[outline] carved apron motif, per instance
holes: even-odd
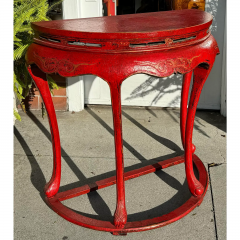
[[[48,58],[39,56],[36,52],[34,52],[34,56],[39,60],[44,71],[49,72],[47,73],[60,72],[65,72],[69,73],[73,72],[76,68],[82,65],[94,65],[94,63],[91,64],[87,63],[74,64],[71,62],[67,60],[61,59],[63,60],[59,60],[55,58]]]
[[[157,62],[159,63],[154,63],[147,61],[143,62],[137,61],[134,62],[138,64],[139,65],[144,66],[148,66],[152,67],[158,71],[161,75],[169,73],[185,73],[191,70],[192,69],[191,64],[194,59],[199,57],[200,55],[198,56],[194,56],[194,57],[190,59],[179,57],[181,58],[168,59]]]

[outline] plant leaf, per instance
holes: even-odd
[[[21,118],[19,114],[15,108],[13,111],[13,113],[14,115],[17,120],[21,121]]]
[[[58,91],[59,87],[58,86],[51,76],[47,74],[47,78],[49,86],[50,92],[51,90],[52,95],[54,95],[52,90],[55,89],[57,89]]]
[[[14,60],[17,60],[24,56],[26,51],[30,44],[26,44],[21,46],[15,50],[14,51]]]

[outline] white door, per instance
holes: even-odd
[[[138,74],[130,77],[123,82],[122,87],[122,105],[137,106],[147,106],[170,107],[180,107],[180,100],[182,80],[182,75],[173,75],[167,78],[158,78],[143,74]],[[220,109],[221,97],[221,92],[222,72],[218,69],[222,69],[223,51],[225,20],[226,0],[206,0],[206,11],[212,14],[214,18],[212,28],[212,33],[218,43],[221,54],[217,56],[214,66],[206,83],[203,89],[198,106],[198,108],[209,109]],[[85,104],[111,104],[110,93],[107,83],[100,78],[95,76],[84,76],[84,100]]]

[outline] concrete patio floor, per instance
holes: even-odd
[[[50,178],[52,171],[52,155],[51,138],[47,116],[43,119],[40,111],[32,111],[27,114],[20,112],[22,122],[16,121],[14,131],[14,239],[29,240],[75,240],[82,239],[86,240],[99,239],[105,240],[120,238],[109,233],[92,230],[75,225],[65,220],[48,207],[44,200],[43,187]],[[202,204],[182,219],[167,226],[149,231],[128,234],[124,239],[155,239],[200,240],[226,239],[226,120],[219,112],[209,111],[197,111],[193,135],[193,142],[196,146],[196,154],[203,162],[210,176],[210,183],[205,197]],[[111,176],[115,175],[115,156],[113,134],[112,112],[110,107],[90,106],[80,113],[62,112],[57,113],[61,141],[62,161],[62,175],[60,191],[64,191],[70,189]],[[123,117],[124,161],[126,171],[130,170],[183,154],[179,126],[179,118],[180,114],[179,109],[123,108]],[[169,212],[182,205],[190,196],[185,176],[184,163],[166,169],[130,180],[125,182],[127,211],[129,221],[136,221],[155,217]],[[111,220],[114,213],[116,201],[115,185],[65,201],[65,205],[87,216],[103,220]]]

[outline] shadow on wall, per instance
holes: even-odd
[[[173,75],[163,78],[158,78],[153,76],[149,76],[144,83],[143,83],[134,89],[130,94],[130,96],[125,98],[124,100],[131,100],[139,97],[143,98],[148,95],[154,95],[151,101],[151,105],[157,105],[159,101],[163,98],[165,94],[170,94],[179,91],[181,91],[182,81],[182,75],[178,74],[173,74]],[[179,106],[181,96],[179,95],[178,95],[174,97],[169,101],[169,107],[174,107]]]
[[[182,74],[174,74],[168,77],[161,78],[152,76],[145,74],[136,74],[124,80],[121,87],[121,91],[122,105],[135,106],[148,106],[171,107],[180,107],[180,103],[182,83]],[[111,100],[110,93],[108,84],[100,78],[93,75],[88,75],[84,77],[84,84],[85,104],[102,104],[111,105]]]

